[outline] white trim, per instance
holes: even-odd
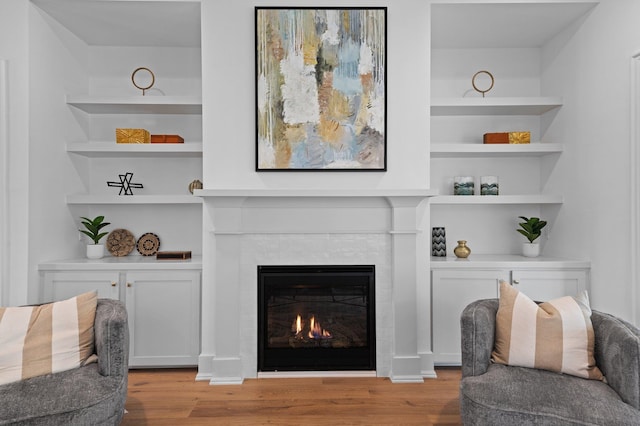
[[[9,258],[9,204],[8,200],[9,194],[9,155],[8,130],[9,122],[8,99],[8,73],[7,60],[0,59],[0,158],[2,163],[0,166],[0,305],[8,304],[9,298],[9,269],[10,265]]]
[[[640,150],[637,145],[640,144],[640,50],[631,56],[630,94],[631,96],[630,109],[631,113],[630,122],[630,155],[631,161],[630,165],[631,207],[630,233],[631,237],[630,252],[631,277],[630,277],[632,301],[632,317],[636,325],[640,325],[640,290],[638,289],[640,274],[640,262],[637,261],[640,254],[640,173]]]

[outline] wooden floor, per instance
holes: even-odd
[[[460,425],[458,394],[460,372],[458,368],[437,369],[438,379],[427,379],[421,384],[394,384],[385,378],[274,378],[245,380],[242,385],[220,385],[212,386],[207,382],[195,382],[196,369],[156,370],[130,370],[128,396],[123,425],[348,425]]]

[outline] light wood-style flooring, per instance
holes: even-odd
[[[438,379],[427,379],[421,384],[395,384],[384,378],[272,378],[247,380],[241,385],[221,385],[211,386],[207,381],[195,382],[196,369],[184,369],[130,370],[128,396],[123,425],[361,425],[461,425],[458,396],[460,368],[442,368],[437,370]]]

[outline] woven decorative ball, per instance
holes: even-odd
[[[137,249],[140,254],[144,256],[151,256],[156,255],[159,249],[160,245],[160,239],[156,234],[152,233],[144,233],[138,240],[137,245]]]
[[[134,235],[129,231],[125,229],[116,229],[109,234],[107,238],[106,246],[108,250],[112,255],[112,256],[119,257],[127,256],[132,251],[135,246],[136,242]]]

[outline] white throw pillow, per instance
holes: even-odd
[[[77,368],[84,364],[94,352],[94,322],[97,303],[97,292],[90,292],[62,301],[36,306],[10,307],[0,307],[0,385],[33,377]]]
[[[542,369],[576,376],[588,379],[603,380],[603,375],[595,364],[594,351],[594,333],[591,321],[591,311],[586,291],[577,298],[568,296],[538,304],[503,280],[500,284],[500,300],[496,320],[495,344],[492,358],[494,362],[508,365]]]

